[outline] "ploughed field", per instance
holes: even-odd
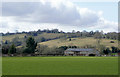
[[[116,57],[83,57],[79,56],[71,57],[64,56],[66,57],[4,57],[2,58],[3,62],[2,60],[3,70],[2,68],[3,75],[117,75],[118,73],[118,58]]]

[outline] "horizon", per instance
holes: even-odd
[[[87,30],[83,30],[79,31],[75,30],[70,31],[65,31],[57,29],[60,33],[61,31],[67,33],[72,33],[74,31],[75,33],[80,32],[85,32],[83,31],[87,32],[91,32],[91,31],[95,32],[99,31],[97,32],[103,32],[104,34],[109,33],[114,33],[114,32],[105,32],[102,30],[88,30],[90,31]],[[41,29],[35,30],[25,31],[21,31],[15,30],[15,32],[9,32],[9,31],[5,33],[1,32],[0,34],[4,33],[3,34],[11,33],[15,33],[16,34],[17,33],[28,32],[26,33],[31,32],[36,32],[40,30],[42,31],[47,30],[51,30],[49,31],[54,30],[57,28],[53,28],[55,29]],[[116,32],[115,33],[119,33],[120,32]]]

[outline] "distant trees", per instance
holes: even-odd
[[[38,29],[40,30],[36,31],[23,32],[19,33],[21,32],[15,33],[8,33],[10,32],[6,33],[7,34],[2,33],[3,36],[11,35],[20,34],[25,34],[29,36],[37,37],[39,34],[46,33],[56,33],[56,34],[60,33],[64,34],[64,36],[51,38],[45,38],[44,36],[44,39],[42,37],[44,43],[44,40],[46,41],[59,38],[64,38],[62,37],[66,38],[70,38],[83,37],[81,38],[85,37],[83,38],[88,37],[93,37],[97,39],[106,39],[104,38],[111,39],[118,40],[118,36],[119,38],[118,34],[120,34],[120,33],[113,32],[105,33],[102,31],[97,31],[99,30],[93,31],[89,31],[89,32],[85,30],[84,30],[80,32],[81,31],[77,31],[73,30],[72,32],[66,32],[60,31],[57,29],[51,29],[53,30],[46,29],[42,30]],[[18,43],[20,43],[17,45],[21,45],[21,43],[19,40],[15,45]],[[28,37],[26,36],[23,38],[25,39]],[[7,40],[5,43],[6,43],[9,41]]]
[[[48,49],[48,46],[44,45],[42,45],[38,44],[37,48],[36,46],[38,54],[43,54],[47,51],[45,50]]]
[[[114,41],[110,41],[110,43],[116,43]]]
[[[16,48],[14,44],[13,44],[10,46],[9,53],[10,54],[13,56],[16,52]]]
[[[116,53],[120,50],[116,47],[112,46],[111,49],[112,49],[112,53]]]
[[[6,39],[5,44],[8,44],[8,41]]]
[[[4,40],[6,41],[2,44],[5,45],[3,44],[8,45],[10,44],[10,41],[8,40]]]
[[[112,52],[111,51],[109,48],[107,48],[103,50],[103,53],[107,55]]]
[[[2,46],[2,54],[8,54],[10,46],[9,45],[6,45]]]
[[[118,40],[118,33],[114,32],[110,32],[106,34],[105,35],[107,39],[111,39]]]
[[[41,39],[41,42],[47,41],[46,40],[43,36]]]
[[[69,38],[69,41],[71,41],[71,38]]]
[[[5,33],[0,33],[4,36],[11,35],[19,34],[23,34],[21,33],[27,34],[31,36],[38,36],[38,34],[45,33],[59,33],[70,34],[68,35],[72,38],[77,37],[88,37],[101,38],[105,38],[110,39],[119,40],[119,36],[118,36],[120,33],[114,32],[104,33],[102,30],[101,32],[97,30],[95,32],[93,31],[89,31],[89,32],[85,30],[81,31],[83,32],[73,30],[72,32],[66,32],[68,33],[61,31],[60,31],[57,29],[53,29],[51,30],[47,29],[41,30],[39,29],[38,31],[34,31],[24,32],[10,33],[9,32],[4,34]]]
[[[6,45],[2,46],[2,54],[8,54],[12,56],[16,53],[16,47],[13,43],[12,45]]]
[[[23,52],[23,53],[32,54],[34,53],[36,48],[37,44],[34,40],[34,38],[30,37],[26,40],[26,47],[24,51]]]
[[[63,55],[64,53],[64,49],[60,47],[61,48],[57,47],[49,47],[45,45],[40,45],[40,43],[37,47],[37,51],[36,52],[40,55]]]
[[[61,46],[58,48],[64,49],[62,50],[66,50],[68,48],[79,48],[77,46],[73,45],[71,46]]]
[[[65,50],[69,47],[67,46],[61,46],[58,48]]]
[[[64,51],[68,48],[77,48],[77,46],[67,46],[53,47],[49,47],[45,45],[40,45],[40,43],[37,47],[37,51],[36,52],[41,55],[64,55]]]
[[[110,48],[105,48],[103,51],[104,54],[109,55],[107,54],[114,56],[116,56],[114,55],[120,52],[120,49],[117,47],[112,46],[110,50]]]
[[[96,31],[94,34],[94,38],[98,39],[102,39],[103,37],[103,32],[101,31],[102,32]]]

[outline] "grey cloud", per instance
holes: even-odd
[[[30,14],[35,11],[35,10],[37,6],[34,5],[38,5],[38,3],[34,3],[34,4],[31,2],[4,2],[2,5],[2,12],[3,14],[1,15],[6,16],[24,16],[28,14]]]
[[[86,12],[84,15],[80,14],[79,10],[75,7],[77,6],[67,7],[67,5],[66,7],[67,3],[65,4],[61,3],[59,4],[59,8],[53,7],[52,6],[51,2],[47,2],[44,4],[40,2],[10,2],[8,3],[3,3],[3,8],[2,13],[3,11],[3,16],[13,16],[15,21],[19,22],[23,22],[38,23],[36,24],[41,23],[50,23],[65,24],[69,25],[84,26],[91,25],[91,26],[99,21],[99,18],[97,14],[90,12]]]

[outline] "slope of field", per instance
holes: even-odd
[[[117,75],[118,73],[118,58],[116,57],[3,57],[3,75]]]
[[[41,33],[43,34],[38,34],[38,36],[34,36],[35,39],[43,37],[47,39],[50,39],[63,36],[65,35],[62,33]],[[4,36],[2,37],[3,41],[7,40],[12,41],[12,39],[16,38],[14,37],[25,38],[23,37],[27,34],[16,34],[14,35],[10,35]]]
[[[91,37],[92,38],[88,37],[86,38],[72,38],[72,40],[70,41],[67,39],[68,40],[64,39],[60,39],[52,40],[44,42],[39,43],[39,44],[46,45],[50,47],[54,47],[57,46],[57,47],[61,46],[65,46],[66,44],[66,46],[73,45],[81,47],[82,46],[89,45],[96,46],[97,40],[98,39],[95,39]],[[101,40],[101,44],[106,46],[109,47],[113,46],[118,47],[118,41],[117,40],[103,39]],[[116,43],[110,43],[110,41],[114,41]]]
[[[62,33],[43,33],[38,35],[37,37],[43,37],[47,39],[49,39],[49,38],[56,38],[56,37],[64,36],[65,34]],[[35,38],[36,38],[36,37]]]
[[[50,47],[54,47],[65,46],[66,45],[67,46],[71,45],[69,46],[73,45],[81,47],[82,46],[89,45],[96,46],[97,45],[96,42],[97,44],[97,39],[95,39],[92,37],[88,37],[84,38],[72,38],[72,39],[70,42],[68,39],[62,38],[48,41],[39,43],[40,44],[46,45]],[[63,37],[66,35],[63,33],[41,33],[43,34],[38,34],[38,36],[34,36],[35,40],[40,42],[41,37],[44,37],[46,39],[53,39],[57,37]],[[103,39],[101,40],[101,44],[107,46],[105,47],[109,47],[113,46],[118,47],[118,41],[117,40]],[[27,34],[14,34],[16,35],[12,35],[4,36],[2,38],[4,43],[6,41],[4,40],[9,40],[10,41],[14,39],[15,37],[24,38],[24,36]],[[110,41],[114,41],[116,43],[110,43]]]
[[[2,38],[3,42],[6,40],[12,41],[12,39],[16,38],[14,37],[25,38],[23,37],[27,34],[14,34],[16,35],[12,35],[4,36]]]

